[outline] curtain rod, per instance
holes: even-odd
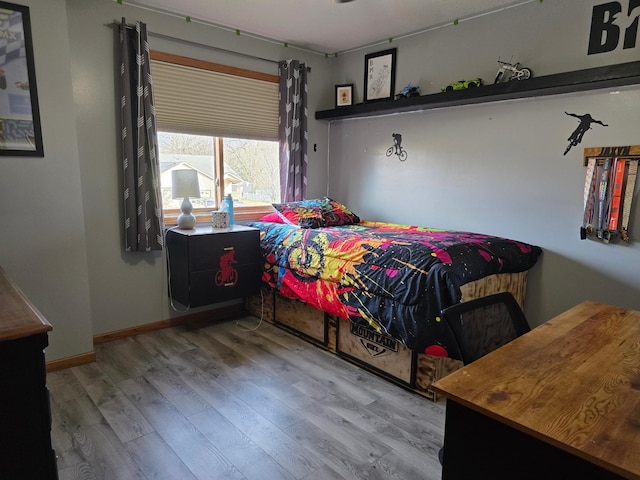
[[[205,44],[181,38],[173,37],[171,36],[150,31],[146,31],[148,35],[154,37],[166,40],[180,42],[192,46],[214,50],[220,52],[248,58],[261,61],[277,64],[286,63],[285,61],[273,60],[253,55],[226,49]],[[114,21],[105,25],[112,28],[118,27],[123,24],[114,20]],[[126,24],[127,28],[135,28],[135,25]],[[311,72],[311,67],[307,67],[307,71]],[[300,63],[302,67],[307,66],[303,63]]]

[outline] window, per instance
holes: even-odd
[[[195,214],[216,210],[223,195],[231,194],[234,200],[234,211],[260,214],[265,210],[271,210],[270,205],[280,200],[279,175],[278,142],[272,141],[227,138],[165,132],[159,131],[158,136],[160,153],[159,154],[163,208],[170,218],[178,212],[182,199],[173,199],[171,195],[171,171],[177,169],[192,169],[198,172],[200,198],[189,199],[193,205]]]
[[[271,203],[278,202],[280,197],[278,146],[278,76],[235,68],[152,51],[152,66],[158,135],[162,198],[166,224],[171,224],[179,213],[181,199],[173,199],[171,193],[171,172],[176,169],[192,169],[198,172],[200,198],[190,198],[198,221],[210,221],[209,212],[217,209],[223,196],[229,194],[233,196],[235,217],[241,219],[257,218],[266,212],[272,211]]]

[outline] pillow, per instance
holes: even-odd
[[[360,223],[360,218],[344,205],[328,197],[325,197],[319,200],[322,207],[322,214],[324,221],[324,226],[334,226],[355,224]]]
[[[304,228],[314,228],[355,224],[360,222],[360,218],[344,205],[328,197],[323,198],[284,203],[280,204],[273,204],[273,206],[286,223],[297,225]]]
[[[285,223],[281,216],[277,212],[273,212],[268,214],[267,214],[260,218],[258,221],[262,222],[279,223]]]
[[[299,226],[303,228],[317,228],[323,226],[325,222],[322,213],[322,209],[317,200],[305,200],[297,202],[292,202],[277,204],[272,204],[282,219],[287,223]]]

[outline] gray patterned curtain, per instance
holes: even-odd
[[[159,250],[163,249],[162,228],[162,211],[159,188],[159,165],[157,156],[158,148],[149,51],[146,24],[137,21],[134,28],[128,26],[124,18],[119,26],[121,91],[122,164],[123,178],[125,251],[144,251]]]
[[[307,176],[307,67],[296,60],[279,63],[279,128],[281,201],[286,202],[304,200],[306,196]]]

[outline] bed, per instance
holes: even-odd
[[[333,352],[382,374],[431,398],[430,384],[442,375],[461,367],[460,354],[450,332],[439,316],[442,309],[458,302],[504,290],[511,291],[523,305],[527,271],[535,265],[541,253],[538,247],[514,240],[470,232],[450,231],[409,225],[364,221],[339,202],[325,198],[274,205],[277,213],[249,224],[260,229],[264,266],[262,277],[264,288],[258,303],[257,297],[248,301],[249,310],[264,317],[267,309],[267,320],[293,331]]]

